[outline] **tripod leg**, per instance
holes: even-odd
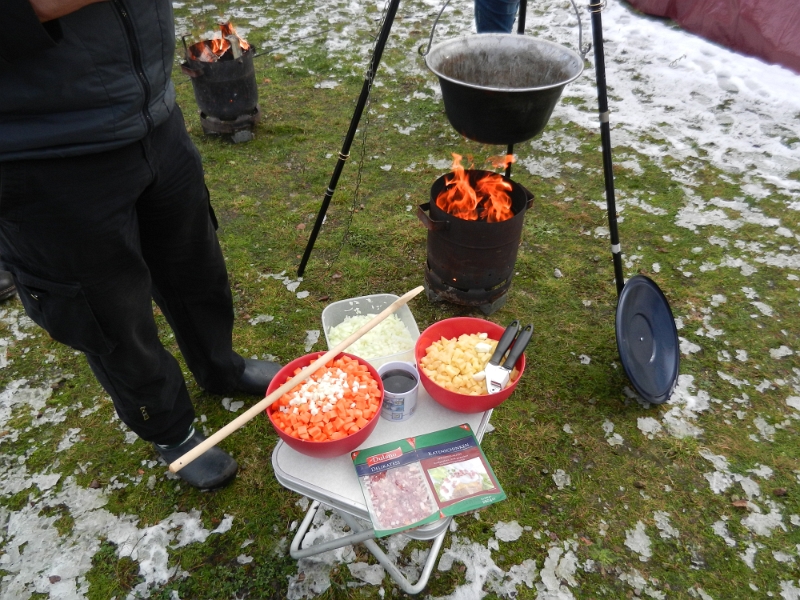
[[[361,92],[336,164],[329,183],[303,256],[297,272],[298,276],[302,276],[319,232],[345,163],[349,156],[350,148],[355,137],[362,114],[367,102],[372,85],[399,5],[399,0],[390,0],[386,16],[377,41],[369,69],[365,77]]]
[[[589,5],[592,25],[596,76],[598,95],[598,108],[600,124],[605,188],[610,235],[617,294],[621,294],[624,284],[621,259],[621,250],[617,226],[610,130],[605,71],[603,44],[601,11],[605,4],[605,0],[592,0]]]
[[[527,0],[520,0],[518,12],[518,23],[517,34],[524,34],[526,18],[527,6]]]

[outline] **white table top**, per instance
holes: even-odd
[[[299,453],[280,440],[273,451],[272,462],[277,481],[286,488],[365,520],[370,519],[361,488],[349,453],[345,455],[328,459],[310,457]],[[366,448],[459,425],[467,422],[480,442],[482,438],[492,411],[477,413],[458,413],[435,403],[420,384],[415,414],[404,421],[392,422],[380,417],[376,427],[367,439],[359,448]]]

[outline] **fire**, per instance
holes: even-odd
[[[496,173],[489,173],[477,180],[474,187],[470,181],[469,174],[461,165],[462,156],[453,152],[452,174],[446,178],[446,186],[436,199],[436,205],[450,215],[466,220],[480,220],[488,222],[501,222],[513,217],[512,204],[509,193],[512,189],[511,184]]]
[[[251,45],[237,34],[230,20],[228,23],[219,23],[220,33],[216,33],[214,38],[194,44],[190,49],[191,58],[198,61],[213,62],[220,60],[231,47],[231,44],[227,38],[230,36],[235,36],[242,52],[248,51]]]
[[[516,157],[512,154],[507,154],[505,155],[491,156],[487,161],[491,163],[494,168],[501,168],[506,169],[511,164],[516,163]]]

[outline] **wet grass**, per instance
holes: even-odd
[[[616,295],[607,240],[593,233],[606,225],[598,132],[555,120],[547,126],[578,145],[575,151],[560,151],[538,139],[518,146],[519,157],[573,165],[550,177],[534,176],[517,164],[513,175],[537,197],[525,220],[514,280],[506,306],[488,319],[504,324],[514,318],[535,324],[537,334],[527,352],[528,369],[515,394],[495,413],[483,446],[510,498],[458,521],[458,537],[487,545],[497,522],[516,521],[529,529],[519,540],[503,544],[493,558],[504,571],[530,557],[541,569],[552,547],[572,550],[583,566],[571,591],[578,598],[629,598],[635,588],[625,577],[638,571],[649,587],[671,598],[694,598],[696,585],[716,599],[780,592],[777,582],[800,577],[795,555],[800,533],[788,516],[799,514],[797,422],[785,409],[786,383],[797,380],[796,362],[770,360],[770,350],[784,343],[796,348],[797,281],[787,279],[785,270],[754,262],[748,243],[773,251],[796,244],[759,225],[744,225],[734,232],[712,225],[695,232],[674,223],[687,198],[679,176],[686,167],[665,157],[659,163],[629,148],[615,147],[615,153],[635,158],[642,172],[615,165],[626,278],[640,272],[655,278],[684,326],[678,334],[703,349],[681,357],[681,371],[711,397],[711,408],[696,418],[703,435],[682,440],[662,433],[649,440],[636,425],[639,417],[663,418],[671,406],[645,407],[629,397],[615,341],[614,322]],[[263,117],[252,143],[233,145],[227,139],[203,135],[190,87],[176,69],[179,102],[203,159],[235,298],[234,347],[246,356],[274,355],[283,363],[305,353],[306,330],[321,328],[320,314],[327,302],[373,293],[403,293],[423,282],[426,232],[414,214],[443,170],[427,163],[457,153],[473,157],[476,168],[499,149],[468,142],[451,131],[439,101],[429,98],[403,100],[426,85],[421,74],[380,77],[365,124],[367,139],[362,158],[361,137],[355,142],[300,288],[311,293],[301,301],[268,274],[295,275],[361,86],[360,68],[343,68],[322,47],[306,47],[290,64],[282,54],[268,53],[255,59]],[[170,550],[170,563],[187,572],[151,593],[153,598],[284,598],[298,565],[285,551],[291,523],[303,517],[297,495],[276,484],[269,459],[277,439],[265,420],[257,419],[221,444],[236,455],[242,468],[236,485],[209,495],[184,487],[145,464],[156,456],[143,441],[128,444],[107,398],[80,357],[31,326],[31,337],[11,342],[1,384],[25,378],[33,385],[52,384],[53,393],[38,414],[14,413],[0,435],[19,430],[18,438],[1,443],[4,460],[24,460],[30,474],[52,469],[74,476],[79,485],[109,488],[107,511],[138,516],[140,528],[156,524],[176,511],[200,510],[206,528],[213,529],[224,515],[234,516],[234,528],[203,543]],[[715,470],[699,453],[704,449],[725,456],[736,474],[769,464],[773,477],[760,480],[762,510],[777,506],[785,518],[770,536],[755,536],[740,523],[749,514],[741,485],[715,494],[704,475]],[[705,201],[740,199],[795,231],[799,214],[787,212],[779,192],[773,202],[748,197],[744,181],[697,159],[691,166],[692,194]],[[140,581],[137,561],[119,557],[113,543],[102,542],[88,574],[89,598],[123,597]],[[345,564],[337,566],[322,599],[383,597],[377,585],[357,589]],[[484,316],[470,308],[420,299],[411,306],[420,328],[452,315]],[[216,398],[189,384],[208,431],[215,431],[232,418]],[[451,571],[435,572],[423,594],[443,597],[465,583],[466,567],[457,563]],[[642,521],[652,542],[652,558],[644,563],[626,544],[626,533]],[[0,497],[0,510],[16,512],[41,495],[35,488]],[[717,264],[733,253],[759,269],[747,278],[734,266],[701,271],[703,263]],[[71,534],[72,518],[55,504],[42,512],[63,537]],[[662,540],[653,515],[664,510],[680,535]],[[408,40],[387,52],[386,65],[398,65],[418,40]],[[775,315],[762,315],[742,288],[754,288]],[[71,428],[79,428],[83,441],[59,452],[58,445]],[[764,440],[753,423],[757,415],[776,427],[771,441]],[[64,420],[38,428],[35,421],[48,411],[63,411]],[[736,545],[730,547],[711,527],[723,518]],[[602,425],[609,420],[625,442],[611,446]],[[560,469],[571,475],[571,485],[558,490],[552,475]],[[758,547],[753,570],[740,558],[751,543]],[[330,72],[341,84],[331,89],[313,87]],[[179,355],[163,319],[158,317],[165,344]],[[664,213],[654,214],[626,201],[636,197]],[[206,16],[193,19],[199,33],[214,28]],[[517,598],[537,598],[537,590],[519,585]],[[405,597],[387,577],[382,587],[393,597]],[[275,320],[253,326],[247,322],[256,315],[273,315]],[[790,564],[772,558],[779,551],[795,554]],[[259,31],[252,42],[267,48],[269,36]],[[16,298],[3,305],[4,310],[22,310]],[[729,241],[727,247],[708,243],[712,235]],[[236,561],[242,552],[256,559],[247,565]],[[725,295],[727,301],[711,307],[712,295]],[[407,136],[398,131],[409,124],[418,126]],[[736,360],[736,350],[747,350],[748,360]],[[720,374],[751,384],[744,389]],[[752,388],[762,381],[773,382],[760,392]],[[709,337],[711,325],[725,333]],[[114,479],[129,485],[113,490]],[[352,196],[360,174],[359,197]]]

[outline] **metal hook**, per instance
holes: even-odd
[[[448,5],[451,0],[446,0],[444,4],[438,14],[434,22],[428,42],[427,48],[423,53],[423,48],[424,44],[419,46],[418,50],[419,54],[424,57],[429,53],[436,26],[443,12]]]
[[[582,36],[582,24],[579,10],[575,1],[576,0],[570,0],[572,5],[575,12],[578,23],[578,28],[579,40],[578,49],[581,55],[584,60],[592,45],[589,43],[584,46]]]

